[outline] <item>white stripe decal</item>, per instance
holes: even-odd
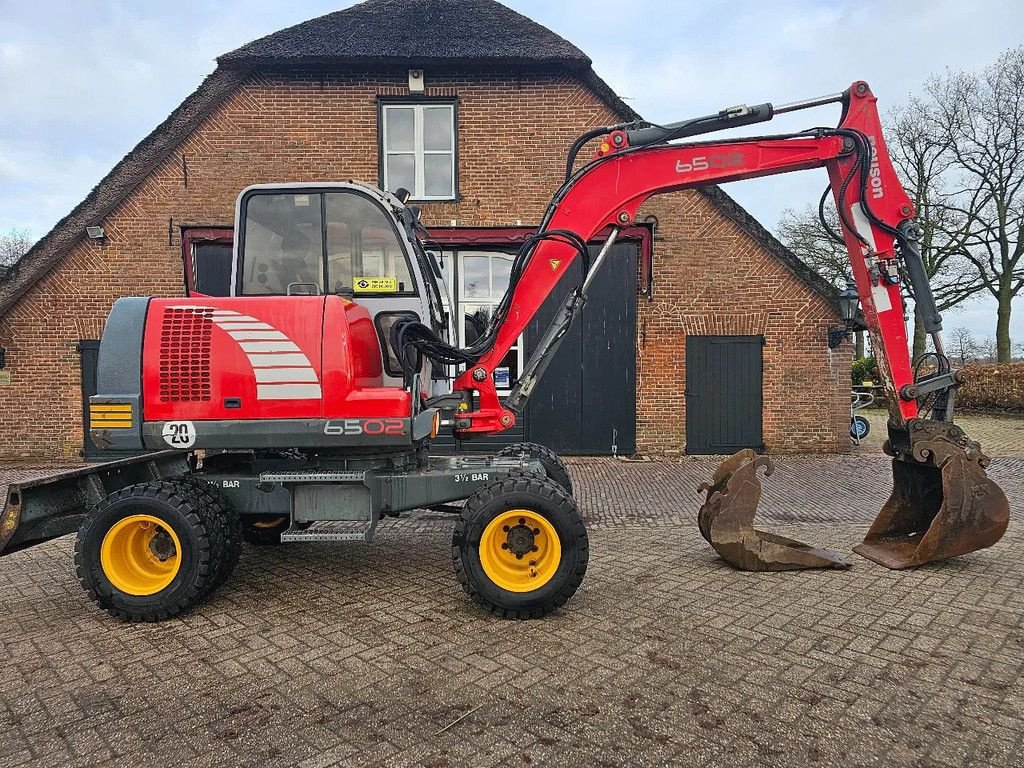
[[[211,319],[219,325],[223,323],[247,323],[262,322],[255,318],[235,313],[228,316],[215,316]]]
[[[266,323],[258,322],[217,322],[217,326],[227,331],[246,330],[273,330],[273,326]]]
[[[300,348],[292,341],[285,341],[283,342],[243,342],[239,344],[246,353],[270,352],[301,352]]]
[[[213,323],[226,332],[245,351],[257,383],[257,400],[288,400],[321,399],[322,392],[317,375],[308,358],[286,334],[269,324],[252,317],[234,311],[197,305],[182,305],[169,307],[209,317]]]
[[[284,333],[274,330],[268,331],[229,331],[230,336],[237,341],[256,340],[285,340],[290,341]]]
[[[892,305],[887,287],[883,283],[872,287],[872,296],[875,306],[876,313],[880,313],[892,310]]]
[[[303,353],[291,354],[281,354],[268,353],[264,354],[249,354],[248,357],[251,365],[255,368],[262,368],[288,366],[297,367],[309,367],[310,363],[307,357]]]
[[[318,384],[258,384],[257,389],[257,398],[261,400],[273,399],[278,400],[311,399],[320,399],[322,390]]]
[[[318,383],[315,371],[311,368],[294,368],[263,368],[254,370],[257,383]]]

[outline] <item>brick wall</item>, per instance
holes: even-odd
[[[653,214],[660,224],[655,244],[655,280],[652,303],[640,300],[638,318],[638,445],[652,451],[679,451],[685,443],[686,335],[764,335],[763,380],[763,433],[769,452],[831,452],[848,449],[849,410],[848,385],[851,348],[846,344],[830,352],[826,346],[827,326],[837,324],[831,308],[781,263],[762,249],[734,223],[720,215],[706,197],[693,191],[655,197],[640,210],[641,217]]]
[[[405,75],[299,74],[254,76],[232,94],[105,219],[106,243],[81,240],[54,272],[38,283],[4,319],[0,331],[0,345],[7,348],[12,385],[0,388],[0,458],[74,456],[81,448],[80,373],[75,345],[78,339],[99,338],[110,303],[122,295],[181,295],[180,226],[231,224],[237,192],[252,183],[356,179],[377,183],[377,96],[405,95]],[[640,300],[638,358],[638,439],[641,450],[670,451],[683,447],[684,333],[707,327],[724,334],[747,328],[767,336],[765,375],[765,440],[771,450],[835,450],[845,447],[844,407],[849,350],[830,355],[824,340],[830,310],[808,288],[696,194],[684,193],[653,200],[643,213],[654,213],[662,223],[655,251],[655,302]],[[451,226],[536,224],[561,178],[566,148],[583,129],[615,121],[615,116],[586,86],[565,75],[432,77],[427,71],[428,95],[459,97],[459,203],[424,205],[426,225]],[[183,181],[182,154],[188,166],[188,185]],[[787,392],[805,393],[794,400]]]

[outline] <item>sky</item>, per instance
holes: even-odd
[[[506,0],[506,4],[571,40],[593,59],[595,71],[640,114],[654,122],[672,122],[740,103],[784,102],[840,91],[859,78],[869,81],[883,111],[919,91],[929,75],[946,69],[981,69],[1002,51],[1022,43],[1024,4],[1016,0],[769,0],[629,0]],[[26,228],[38,239],[70,211],[115,164],[174,109],[215,67],[215,57],[262,35],[353,4],[350,0],[63,0],[0,0],[0,232]],[[816,202],[826,182],[823,170],[731,184],[725,189],[772,231],[784,209]],[[968,326],[980,340],[994,334],[994,302],[982,298],[946,316],[946,327]],[[837,123],[838,107],[777,117],[771,129],[784,131]],[[1016,299],[1011,334],[1024,341],[1024,296]]]

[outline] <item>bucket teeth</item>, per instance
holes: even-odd
[[[969,439],[955,424],[914,419],[905,430],[891,429],[886,451],[893,456],[893,491],[872,525],[863,543],[853,549],[858,554],[892,569],[909,568],[986,548],[998,542],[1007,528],[1009,517],[1009,503],[1003,491],[985,473],[989,461],[975,441]]]
[[[698,513],[698,526],[703,536],[726,562],[738,569],[750,571],[775,571],[820,568],[848,569],[851,565],[833,551],[814,547],[776,534],[756,530],[752,525],[762,490],[757,471],[764,467],[766,477],[773,473],[774,465],[768,457],[757,455],[752,449],[744,449],[725,460],[716,470],[711,483],[702,483],[697,491],[707,491],[707,496]]]

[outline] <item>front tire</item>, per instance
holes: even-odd
[[[585,575],[589,556],[588,536],[581,514],[573,498],[552,480],[522,475],[495,480],[481,487],[467,500],[453,535],[453,561],[457,579],[471,598],[492,613],[503,618],[527,619],[546,616],[561,607],[575,594]]]
[[[565,463],[554,451],[538,443],[524,442],[510,445],[500,451],[496,456],[523,458],[539,461],[544,468],[548,478],[560,485],[567,494],[572,496],[574,492],[572,481]]]
[[[231,540],[232,512],[222,500],[196,483],[184,480],[170,480],[129,486],[106,497],[89,512],[79,529],[75,549],[76,572],[89,597],[110,614],[125,621],[161,621],[172,617],[194,606],[230,574],[237,562],[237,548]]]

